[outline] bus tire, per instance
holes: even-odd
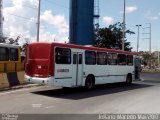
[[[126,83],[127,85],[131,85],[132,83],[132,74],[128,74],[126,79]]]
[[[68,87],[62,87],[63,90],[68,90],[70,88]]]
[[[85,86],[86,90],[92,90],[95,84],[95,80],[94,76],[88,76],[86,79]]]

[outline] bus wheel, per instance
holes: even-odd
[[[69,87],[62,87],[63,90],[69,90]]]
[[[94,77],[92,76],[88,76],[86,80],[85,85],[86,90],[90,90],[93,89],[95,83],[94,82]]]
[[[128,74],[126,80],[126,84],[128,85],[132,84],[132,75],[130,74]]]

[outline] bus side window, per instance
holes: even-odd
[[[56,63],[59,64],[71,64],[71,50],[67,48],[58,48],[58,47],[55,49],[56,53],[56,57],[55,55],[56,59]]]
[[[79,54],[79,61],[78,59],[80,65],[81,63],[82,65],[82,54]]]
[[[107,65],[107,54],[102,52],[97,52],[97,65]]]
[[[96,63],[96,52],[92,51],[85,51],[85,64],[88,65],[95,65]]]
[[[112,54],[109,53],[108,56],[108,64],[111,65]]]
[[[117,65],[117,54],[115,53],[108,53],[108,64],[111,65]]]
[[[122,54],[118,54],[118,65],[126,65],[126,60],[127,62],[126,58],[126,55]]]
[[[0,61],[9,61],[9,49],[4,47],[0,47]]]
[[[77,54],[73,54],[73,64],[77,64]]]
[[[117,65],[117,57],[118,57],[116,53],[113,53],[112,56],[113,56],[112,61],[112,65]]]
[[[127,55],[127,65],[132,66],[133,66],[133,56],[131,55]]]

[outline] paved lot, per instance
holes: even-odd
[[[110,84],[106,85],[98,86],[93,90],[87,92],[79,88],[77,89],[72,89],[66,90],[59,88],[43,86],[30,88],[25,88],[17,90],[1,92],[0,95],[0,113],[8,113],[21,114],[25,113],[30,114],[46,114],[65,113],[70,114],[74,113],[83,114],[83,113],[88,114],[111,113],[160,113],[160,74],[142,74],[142,78],[146,81],[137,82],[130,86],[127,86],[121,83],[117,84]]]

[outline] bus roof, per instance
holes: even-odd
[[[0,43],[0,47],[1,47],[14,48],[19,48],[21,46],[9,44],[4,43]]]
[[[97,51],[104,52],[117,53],[124,54],[133,55],[137,55],[139,54],[135,52],[131,52],[119,50],[112,49],[102,48],[90,46],[80,45],[71,44],[59,43],[45,43],[42,42],[38,43],[31,43],[33,44],[37,45],[35,44],[39,45],[37,44],[46,44],[59,47],[70,48],[82,49],[86,50]]]

